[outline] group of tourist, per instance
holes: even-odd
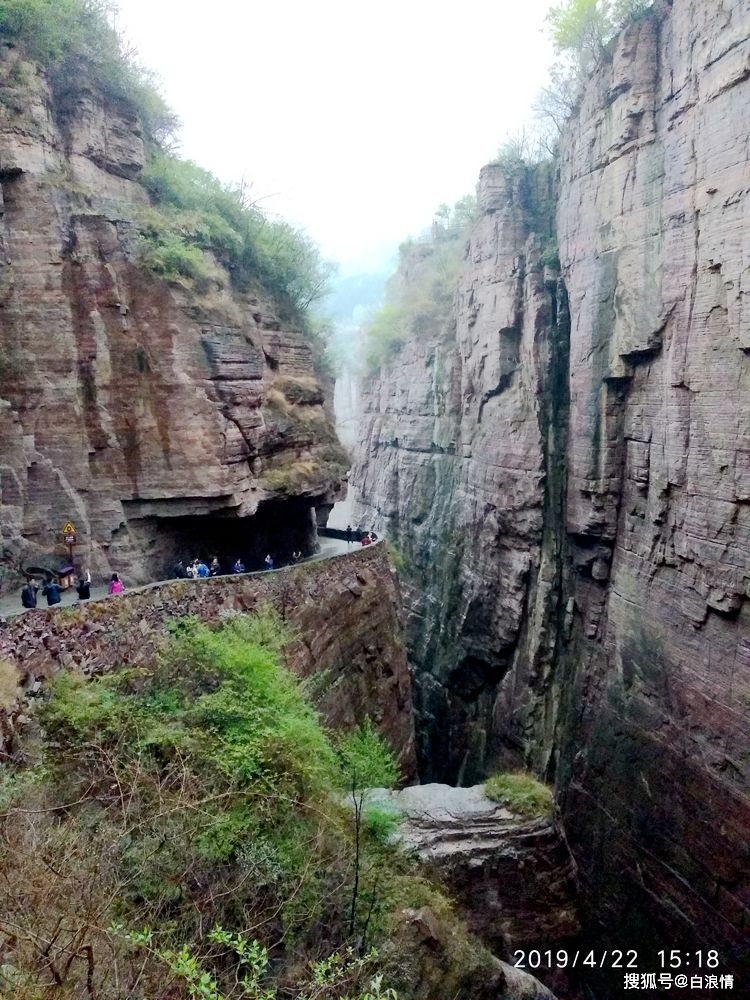
[[[179,579],[202,579],[224,575],[224,570],[217,556],[213,556],[209,564],[197,557],[186,564],[181,558],[173,565],[172,576]],[[46,598],[49,607],[61,604],[62,586],[52,575],[48,575],[41,587],[42,596]],[[25,609],[36,609],[40,583],[32,577],[28,577],[26,585],[21,589],[21,603]],[[91,574],[85,567],[78,577],[75,586],[79,601],[88,601],[91,596]],[[350,544],[357,539],[362,546],[367,546],[377,541],[379,536],[373,531],[361,534],[357,531],[358,540],[350,524],[346,527],[346,541]],[[108,586],[108,595],[121,594],[124,590],[124,586],[117,572],[111,574]],[[247,572],[246,565],[239,556],[232,565],[231,574],[242,574]],[[265,570],[272,570],[277,567],[274,559],[269,552],[263,560]],[[303,560],[304,556],[301,550],[294,550],[290,561],[295,564]]]
[[[360,544],[364,547],[371,545],[378,540],[378,536],[373,529],[369,532],[361,533],[359,538]],[[346,540],[349,545],[355,540],[354,535],[354,530],[350,524],[348,524],[346,530]]]
[[[220,575],[222,571],[218,559],[214,556],[209,566],[202,560],[197,558],[185,565],[184,561],[180,560],[174,565],[173,572],[174,577],[180,579],[188,578],[193,579],[201,579],[213,576]]]
[[[41,588],[42,596],[46,598],[47,606],[52,607],[61,603],[63,589],[59,582],[50,575],[45,580]],[[28,610],[37,608],[38,593],[40,586],[36,579],[28,576],[26,584],[21,591],[21,602],[23,607]],[[78,577],[75,587],[79,601],[88,601],[91,596],[91,575],[88,569],[84,569]],[[111,574],[108,589],[108,595],[119,594],[124,591],[124,586],[117,572]]]
[[[213,556],[209,564],[203,560],[196,558],[187,564],[181,559],[174,564],[172,571],[172,577],[179,579],[204,579],[210,577],[220,576],[226,573],[217,556]],[[242,558],[238,557],[232,565],[231,574],[242,574],[248,571]],[[264,563],[264,569],[271,570],[275,568],[275,562],[270,553],[265,556]],[[295,562],[302,558],[302,552],[295,552],[291,560]]]

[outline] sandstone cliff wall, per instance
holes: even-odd
[[[138,180],[146,156],[139,122],[95,93],[80,99],[74,109],[57,110],[44,76],[10,47],[0,48],[0,384],[0,514],[3,569],[11,571],[65,554],[60,531],[69,518],[78,527],[78,558],[99,573],[123,569],[133,581],[161,576],[173,553],[189,557],[201,530],[193,519],[210,514],[244,518],[291,499],[282,518],[300,525],[291,547],[300,547],[312,533],[311,507],[331,504],[345,467],[314,371],[310,349],[294,320],[260,288],[242,297],[216,285],[202,294],[162,281],[137,264],[138,221],[149,202]]]
[[[405,587],[411,646],[416,663],[415,692],[423,778],[470,779],[487,771],[488,761],[522,750],[531,685],[546,685],[541,649],[548,641],[526,626],[530,615],[546,610],[559,569],[554,557],[559,541],[560,476],[547,495],[543,488],[547,467],[559,465],[561,457],[560,428],[567,400],[564,383],[567,322],[564,291],[555,273],[542,264],[543,232],[532,236],[538,202],[552,209],[552,178],[490,166],[483,169],[478,190],[479,217],[466,250],[465,267],[456,298],[454,319],[432,335],[410,341],[400,352],[397,363],[365,391],[361,439],[352,476],[355,505],[361,524],[377,523],[400,546],[409,567]],[[507,677],[515,696],[511,712],[503,718],[504,740],[492,720],[499,683]],[[533,704],[545,715],[541,699]]]
[[[747,959],[750,706],[750,532],[747,461],[750,426],[747,295],[750,9],[738,0],[673,0],[619,37],[611,60],[593,78],[562,142],[556,223],[563,280],[540,267],[539,217],[518,181],[498,168],[485,168],[480,179],[480,218],[472,236],[456,301],[456,333],[411,344],[370,389],[354,478],[361,518],[389,531],[410,561],[407,595],[421,758],[425,776],[467,780],[518,753],[557,786],[567,830],[591,906],[586,934],[655,954],[656,947],[716,947],[735,970]]]
[[[573,582],[575,628],[569,652],[571,703],[560,783],[569,833],[602,921],[619,925],[627,918],[638,941],[647,943],[655,923],[666,941],[696,938],[704,946],[745,952],[750,921],[747,845],[750,822],[750,506],[750,373],[747,300],[749,247],[747,134],[750,130],[750,10],[744,2],[675,0],[670,12],[635,25],[620,39],[612,62],[593,81],[562,145],[558,235],[572,318],[567,509],[567,533],[578,569]],[[623,869],[632,874],[628,900],[620,889]]]
[[[415,763],[410,679],[406,659],[398,586],[383,545],[270,573],[163,583],[69,608],[40,609],[0,622],[0,753],[6,759],[18,749],[18,735],[33,713],[34,704],[47,680],[63,668],[91,675],[123,667],[152,663],[171,619],[189,614],[207,622],[217,622],[224,613],[249,611],[267,601],[276,607],[299,637],[287,652],[287,664],[301,677],[310,678],[310,693],[328,725],[348,729],[369,716],[399,754],[406,778],[415,777]]]

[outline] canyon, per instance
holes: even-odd
[[[745,3],[673,0],[626,28],[592,78],[561,136],[558,172],[500,162],[484,168],[479,179],[479,217],[471,234],[452,314],[441,327],[412,340],[364,386],[362,423],[352,480],[358,524],[377,526],[397,544],[407,568],[403,581],[413,675],[420,773],[424,780],[471,784],[497,769],[526,765],[553,783],[585,900],[584,939],[610,947],[633,947],[655,959],[657,948],[715,948],[733,969],[747,968],[750,886],[748,879],[750,658],[749,366],[746,316],[750,19]],[[429,249],[404,251],[405,276]]]
[[[515,950],[635,949],[642,972],[656,971],[658,950],[718,950],[722,973],[750,968],[750,336],[744,307],[749,271],[750,8],[741,0],[661,0],[623,30],[592,76],[562,133],[556,161],[531,164],[509,156],[483,167],[456,295],[444,317],[401,345],[361,384],[348,373],[337,385],[342,441],[354,441],[355,409],[361,409],[349,483],[352,524],[384,534],[386,543],[273,573],[156,583],[176,558],[218,554],[227,564],[241,552],[256,566],[270,548],[280,563],[310,552],[343,488],[348,459],[334,428],[331,380],[320,366],[300,312],[258,280],[240,292],[225,274],[204,286],[163,278],[143,264],[140,241],[150,207],[142,176],[149,156],[142,123],[121,104],[92,89],[61,110],[44,72],[12,45],[0,44],[0,584],[15,585],[29,566],[50,569],[65,561],[62,524],[76,525],[76,563],[102,578],[118,569],[129,585],[122,597],[0,620],[0,760],[22,769],[39,734],[35,718],[53,678],[153,668],[173,619],[186,615],[211,624],[273,604],[295,636],[284,656],[327,728],[340,734],[369,717],[397,754],[405,787],[381,795],[399,812],[398,838],[453,897],[460,917],[483,944],[476,952],[438,904],[399,906],[394,940],[417,996],[567,997],[620,995],[621,976],[603,967],[572,976],[543,965],[539,982],[505,964]],[[553,814],[524,818],[488,799],[480,786],[490,774],[524,769],[554,788]],[[439,248],[434,235],[401,248],[400,282],[415,282]]]

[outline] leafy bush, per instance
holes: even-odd
[[[397,759],[390,748],[386,745],[374,728],[370,720],[366,721],[340,739],[336,748],[338,760],[338,781],[343,790],[356,792],[375,787],[392,787],[400,780],[401,774]]]
[[[529,818],[551,817],[553,808],[553,799],[551,790],[527,773],[505,773],[491,776],[484,785],[485,794],[491,799],[504,805],[513,812]]]
[[[245,292],[257,283],[288,302],[292,308],[302,313],[326,291],[332,267],[323,261],[316,245],[303,233],[282,220],[272,220],[253,203],[245,185],[227,185],[193,162],[184,160],[162,150],[152,150],[141,179],[151,198],[155,209],[142,220],[141,231],[145,244],[141,262],[168,277],[185,274],[203,251],[209,254],[226,270],[234,287]],[[206,257],[203,265],[194,269],[207,273],[210,269],[210,257]],[[164,262],[165,246],[169,249],[168,260]],[[309,329],[310,340],[315,340],[314,330]]]
[[[0,37],[17,45],[29,58],[37,61],[46,69],[58,106],[65,112],[88,90],[94,89],[111,100],[123,104],[141,119],[147,136],[155,142],[166,142],[175,132],[177,120],[157,91],[150,75],[138,65],[122,43],[109,18],[114,8],[110,0],[0,0]]]
[[[408,559],[404,553],[389,539],[386,542],[390,560],[393,564],[399,574],[407,574],[410,569],[410,564]]]
[[[560,270],[560,265],[559,252],[556,240],[553,238],[547,241],[542,250],[541,259],[541,264],[554,270]]]

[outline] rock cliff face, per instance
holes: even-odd
[[[555,274],[543,266],[540,236],[531,236],[537,201],[552,207],[550,179],[490,166],[483,169],[478,192],[480,217],[467,248],[465,269],[456,298],[455,318],[434,336],[409,342],[400,352],[397,367],[375,380],[365,394],[361,441],[352,478],[361,524],[377,523],[398,542],[410,568],[406,590],[412,647],[419,669],[414,678],[423,778],[471,779],[484,771],[488,760],[503,754],[493,717],[498,685],[508,675],[517,694],[512,713],[501,720],[510,746],[521,748],[531,684],[543,685],[547,641],[526,625],[530,615],[544,615],[559,569],[554,557],[559,545],[561,475],[554,473],[548,493],[543,489],[547,469],[558,466],[562,455],[560,429],[567,399],[563,379],[567,341],[565,294]]]
[[[573,323],[571,340],[567,528],[574,563],[574,635],[568,655],[572,696],[561,784],[568,829],[604,922],[619,918],[634,904],[616,891],[623,868],[633,874],[632,895],[648,918],[632,932],[645,942],[653,922],[673,941],[694,932],[702,946],[738,951],[750,925],[747,845],[750,828],[748,715],[750,711],[750,346],[745,302],[748,292],[748,167],[746,139],[750,126],[750,11],[745,3],[675,1],[670,13],[633,26],[620,40],[612,63],[595,78],[563,143],[558,230]]]
[[[529,968],[527,957],[530,950],[553,951],[575,947],[578,933],[576,869],[567,845],[551,818],[523,818],[487,798],[481,786],[460,788],[439,784],[424,784],[390,792],[379,790],[372,795],[401,816],[397,834],[405,848],[416,853],[456,900],[469,927],[496,955]],[[537,975],[560,996],[572,996],[575,983],[564,970],[550,970],[544,958],[531,958]]]
[[[78,557],[96,571],[123,570],[133,582],[164,574],[164,566],[177,552],[190,558],[199,542],[229,554],[239,538],[256,540],[259,552],[278,525],[286,521],[289,549],[308,546],[313,533],[312,507],[331,505],[345,467],[314,371],[310,350],[293,318],[261,290],[239,297],[217,287],[202,296],[162,281],[137,265],[137,219],[149,202],[138,181],[145,155],[139,122],[93,93],[63,112],[56,108],[45,78],[10,47],[0,49],[3,100],[0,104],[0,513],[5,572],[65,553],[60,530],[70,518],[78,530]]]
[[[392,533],[412,565],[407,592],[424,773],[454,780],[494,767],[512,747],[556,784],[568,835],[592,910],[586,934],[654,956],[657,947],[715,947],[735,972],[747,958],[750,713],[750,519],[748,504],[750,425],[747,298],[747,135],[750,130],[750,10],[738,0],[673,0],[623,32],[608,63],[596,74],[562,140],[556,220],[563,281],[539,268],[534,217],[518,183],[487,167],[480,181],[481,216],[472,237],[456,305],[456,336],[411,344],[369,391],[355,479],[362,517]]]

